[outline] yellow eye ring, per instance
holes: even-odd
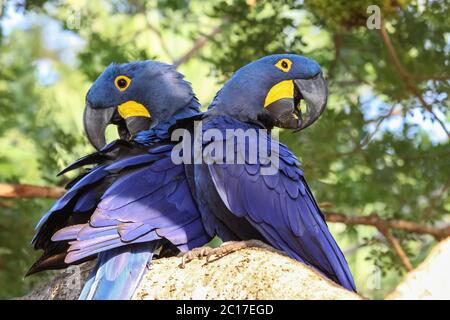
[[[291,68],[292,64],[292,61],[288,59],[284,58],[284,59],[279,60],[275,65],[277,68],[284,72],[289,72]]]
[[[131,83],[131,79],[129,77],[122,75],[115,77],[114,83],[116,87],[119,91],[124,91],[128,88]]]

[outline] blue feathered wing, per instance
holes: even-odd
[[[211,239],[204,230],[199,212],[188,187],[183,166],[173,164],[170,155],[173,145],[165,145],[149,149],[147,153],[134,156],[104,166],[101,170],[117,177],[102,195],[88,223],[70,225],[58,231],[50,238],[54,242],[65,242],[69,244],[64,261],[69,265],[98,255],[98,262],[87,283],[80,298],[85,299],[130,299],[154,253],[162,246],[171,246],[183,252],[203,245]],[[94,170],[84,178],[96,174]]]
[[[285,252],[291,257],[312,266],[328,277],[350,290],[355,290],[355,285],[347,263],[343,254],[331,234],[326,224],[323,216],[305,180],[298,160],[286,146],[272,139],[269,135],[259,133],[257,139],[262,139],[262,143],[266,143],[268,150],[272,149],[272,156],[279,156],[279,164],[274,174],[262,175],[260,169],[267,166],[269,157],[259,156],[256,163],[250,163],[248,139],[242,142],[228,140],[228,144],[234,146],[235,159],[246,159],[244,164],[227,164],[224,157],[224,163],[209,164],[208,169],[215,187],[220,197],[231,214],[246,220],[261,234],[270,245]],[[219,119],[206,125],[204,129],[211,127],[224,129],[229,128],[254,129],[258,127],[227,118],[225,122]],[[204,148],[209,144],[211,150],[215,149],[212,144],[219,144],[226,140],[219,141],[216,136],[214,140],[204,141]],[[226,221],[223,213],[217,213],[222,217],[222,221]]]

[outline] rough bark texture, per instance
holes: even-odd
[[[138,300],[151,299],[334,299],[361,299],[361,297],[340,287],[322,276],[310,268],[277,252],[265,249],[255,248],[250,248],[238,251],[217,259],[213,257],[209,264],[205,264],[205,260],[195,260],[188,263],[184,269],[179,267],[181,261],[181,257],[166,258],[155,260],[150,267],[141,285],[133,298]],[[89,269],[94,265],[88,262],[77,269],[72,268],[60,274],[47,284],[38,288],[21,299],[77,299]],[[81,279],[75,275],[81,274]]]
[[[441,299],[450,300],[450,237],[434,247],[428,257],[414,270],[406,275],[405,279],[397,287],[392,293],[387,296],[387,299]]]

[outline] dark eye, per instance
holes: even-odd
[[[286,58],[278,61],[275,65],[277,68],[284,72],[289,72],[291,68],[292,64],[292,61]]]
[[[131,79],[126,76],[122,75],[116,77],[114,83],[116,87],[119,91],[125,91],[129,86],[131,82]]]
[[[127,85],[127,81],[124,79],[119,79],[117,83],[120,88],[125,88]]]

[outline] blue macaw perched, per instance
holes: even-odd
[[[357,290],[345,258],[332,236],[321,212],[306,181],[298,159],[286,146],[271,138],[271,134],[257,129],[271,130],[274,126],[299,130],[304,129],[315,121],[324,110],[327,99],[327,87],[318,64],[312,60],[301,56],[289,54],[279,54],[265,57],[249,64],[237,71],[218,93],[205,114],[197,117],[202,123],[203,164],[185,165],[189,182],[200,209],[205,229],[211,236],[217,234],[223,241],[243,241],[253,239],[260,240],[286,253],[291,257],[313,267],[337,283],[350,290]],[[250,159],[252,145],[260,146],[265,144],[274,152],[265,156],[259,153],[255,161]],[[245,242],[229,244],[210,252],[215,254],[245,247]],[[237,129],[245,133],[253,129],[257,134],[240,140],[226,132]],[[262,174],[262,168],[268,168],[268,161],[274,156],[278,157],[279,163],[271,174]],[[306,104],[307,112],[301,112],[300,105],[302,99]],[[194,131],[192,125],[183,125]],[[243,159],[240,165],[235,159]],[[233,161],[226,157],[232,155]],[[255,243],[249,242],[250,247]]]
[[[154,254],[161,256],[185,251],[206,244],[211,238],[203,228],[200,214],[189,190],[183,165],[174,165],[170,156],[173,145],[168,140],[168,128],[179,119],[199,114],[199,104],[190,86],[172,66],[153,61],[143,61],[119,65],[111,65],[100,75],[87,94],[84,118],[85,131],[90,141],[99,151],[81,159],[63,171],[64,172],[89,164],[96,164],[94,168],[74,180],[65,195],[58,200],[37,225],[37,232],[33,240],[35,248],[44,250],[44,254],[31,268],[28,274],[48,269],[62,268],[91,259],[98,258],[97,264],[84,287],[80,299],[130,299]],[[105,129],[109,123],[116,124],[121,138],[105,146]],[[145,129],[145,146],[134,139],[137,134]]]

